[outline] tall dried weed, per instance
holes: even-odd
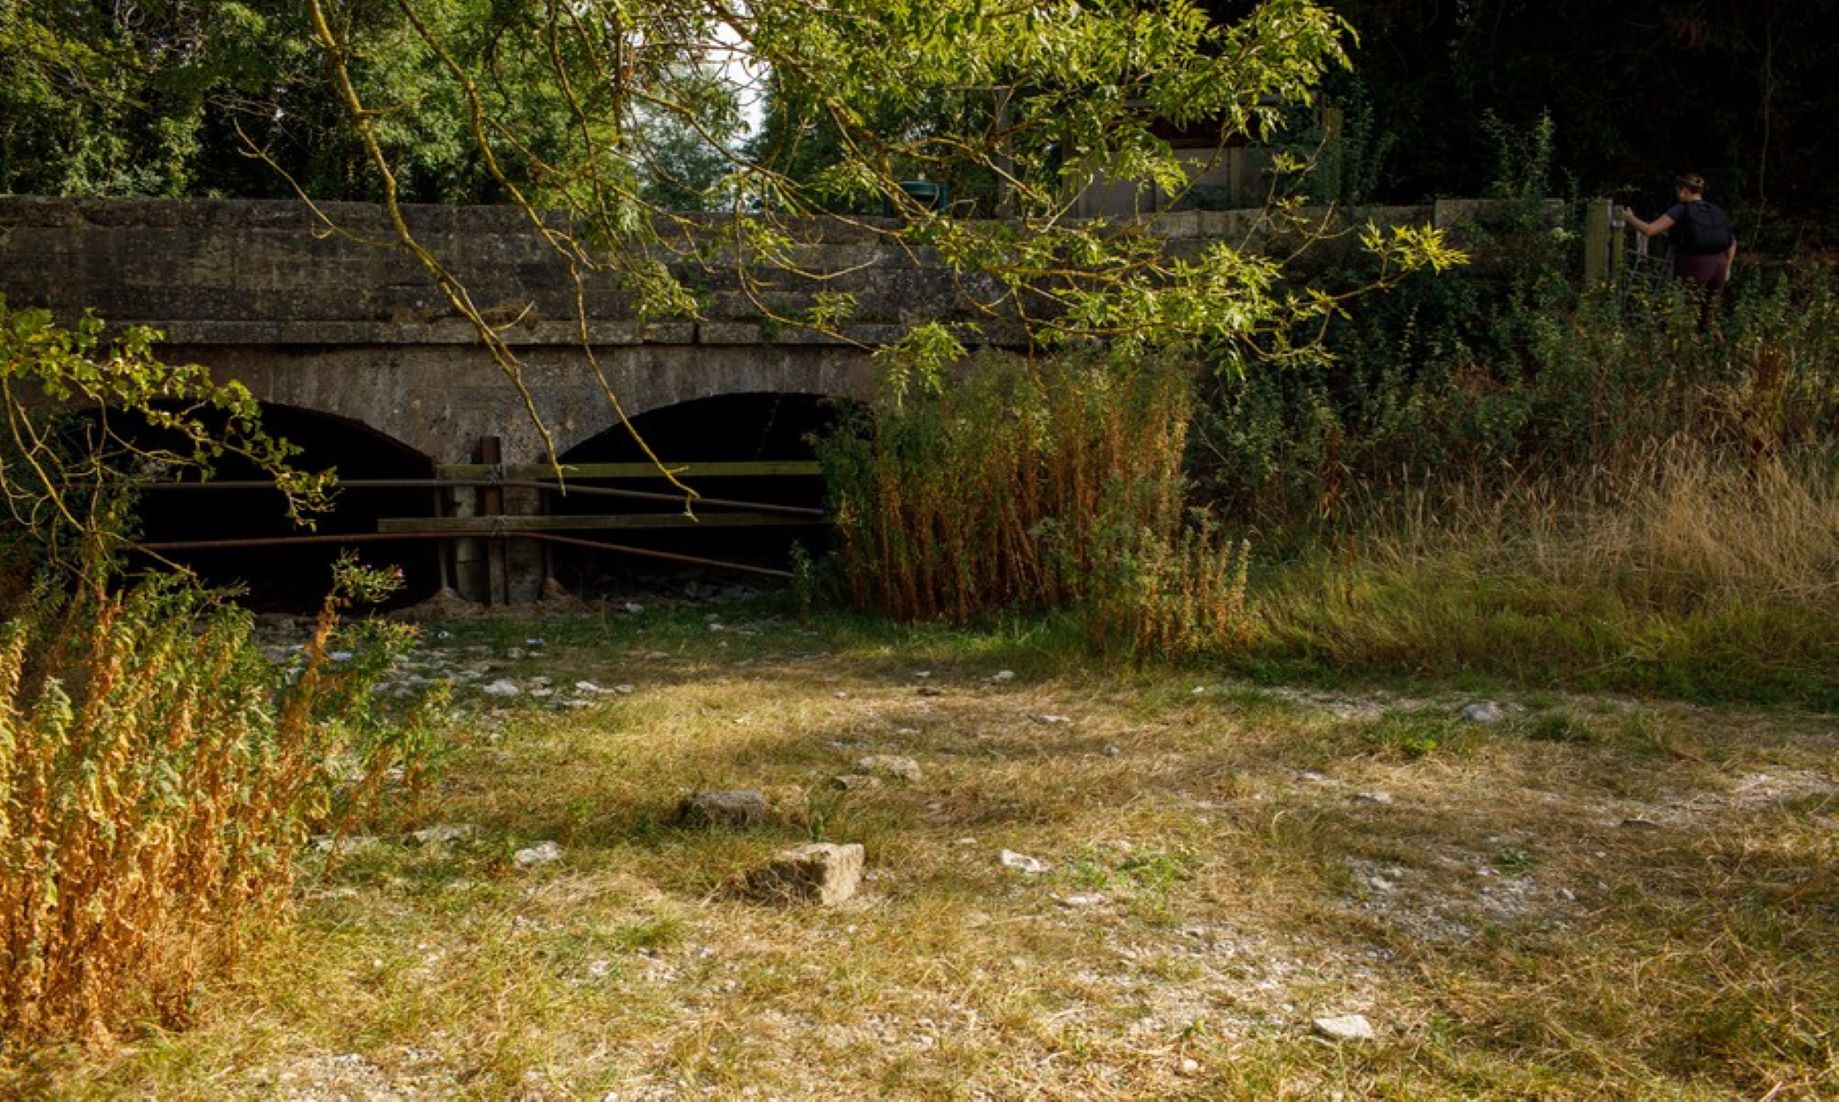
[[[1103,651],[1178,654],[1228,645],[1244,632],[1245,549],[1187,514],[1183,462],[1191,400],[1191,368],[1174,359],[1085,355],[1042,361],[987,355],[974,360],[954,383],[895,407],[882,406],[823,442],[821,448],[840,537],[836,561],[843,585],[856,607],[903,619],[969,621],[1007,610],[1079,609],[1094,645]]]
[[[251,616],[178,581],[156,578],[124,592],[65,596],[42,590],[0,629],[0,1048],[18,1050],[45,1040],[97,1040],[135,1023],[182,1024],[197,979],[231,962],[241,942],[286,903],[299,849],[311,830],[341,829],[367,809],[388,770],[424,760],[427,727],[416,719],[402,726],[384,721],[368,705],[368,684],[389,644],[335,663],[327,658],[337,619],[330,601],[288,684],[249,645]]]

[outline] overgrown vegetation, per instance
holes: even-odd
[[[300,848],[312,830],[341,834],[375,807],[391,769],[419,770],[427,754],[425,716],[401,724],[379,714],[368,685],[409,636],[375,623],[341,637],[339,659],[329,657],[338,618],[330,601],[297,666],[284,678],[250,646],[251,615],[171,578],[155,578],[119,592],[81,591],[69,597],[47,587],[0,625],[0,1048],[17,1050],[47,1039],[95,1039],[123,1026],[184,1025],[196,980],[225,966],[287,904]],[[337,601],[373,596],[382,581],[348,565],[340,579]]]
[[[1217,375],[1200,403],[1192,459],[1202,494],[1276,543],[1354,522],[1381,497],[1414,492],[1435,481],[1496,490],[1525,479],[1588,477],[1596,485],[1619,470],[1639,477],[1655,447],[1670,442],[1734,464],[1822,449],[1839,421],[1839,287],[1821,270],[1760,270],[1745,276],[1711,332],[1701,330],[1699,304],[1677,288],[1650,299],[1622,296],[1613,289],[1578,293],[1565,270],[1568,252],[1549,236],[1531,268],[1508,277],[1493,273],[1414,278],[1394,292],[1369,299],[1328,334],[1333,361],[1237,377]]]
[[[0,1050],[10,1055],[44,1041],[96,1039],[122,1027],[184,1023],[195,982],[227,965],[246,941],[269,926],[290,895],[297,852],[310,830],[341,833],[373,810],[391,774],[412,790],[432,749],[425,709],[389,718],[371,697],[370,685],[412,636],[405,628],[369,623],[335,635],[341,607],[379,600],[396,580],[347,561],[327,580],[333,592],[295,666],[277,669],[250,646],[251,616],[178,574],[124,575],[123,550],[132,538],[130,503],[137,482],[235,452],[271,473],[299,506],[320,505],[327,480],[288,469],[290,445],[263,432],[254,400],[242,386],[215,384],[202,367],[169,367],[150,354],[155,334],[140,329],[107,341],[96,318],[61,328],[42,311],[9,311],[0,299],[0,491],[7,507],[0,547],[8,572],[0,591]],[[172,446],[136,445],[121,422],[155,426]]]
[[[1244,611],[1246,550],[1188,512],[1183,466],[1193,368],[1179,357],[1117,354],[1036,360],[988,355],[971,362],[952,382],[893,397],[819,446],[838,530],[840,582],[854,606],[896,618],[971,621],[1002,611],[1076,608],[1094,645],[1100,650],[1172,656],[1214,650],[1248,631]]]
[[[976,363],[951,387],[875,411],[870,422],[826,446],[843,539],[838,562],[853,604],[904,618],[973,621],[1004,609],[1076,608],[1097,649],[1219,659],[1293,674],[1306,667],[1411,675],[1484,673],[1528,684],[1629,688],[1711,698],[1839,703],[1839,492],[1839,297],[1822,271],[1759,272],[1707,323],[1700,302],[1671,287],[1652,297],[1575,289],[1563,273],[1564,251],[1535,220],[1512,228],[1508,270],[1416,279],[1400,294],[1369,300],[1328,334],[1334,360],[1252,372],[1196,372],[1173,359]],[[1249,591],[1244,580],[1246,546],[1257,555]],[[1544,233],[1546,253],[1522,240]]]
[[[1650,297],[1607,289],[1578,292],[1564,275],[1558,243],[1514,272],[1424,280],[1371,304],[1335,335],[1336,364],[1220,381],[1202,404],[1193,467],[1204,495],[1252,527],[1266,563],[1254,592],[1262,614],[1258,656],[1408,674],[1487,672],[1530,683],[1616,686],[1713,698],[1796,699],[1831,707],[1839,698],[1839,597],[1829,579],[1839,575],[1839,294],[1821,269],[1754,270],[1708,323],[1699,301],[1675,286]]]

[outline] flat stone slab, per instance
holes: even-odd
[[[1313,1025],[1316,1032],[1326,1038],[1338,1041],[1369,1041],[1375,1039],[1376,1034],[1371,1024],[1362,1014],[1349,1014],[1337,1016],[1314,1018]]]
[[[756,900],[773,903],[818,903],[824,905],[836,905],[852,897],[860,886],[865,860],[865,850],[861,844],[810,843],[777,852],[769,863],[750,874],[746,886],[747,894]]]

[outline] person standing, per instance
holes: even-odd
[[[1729,217],[1722,208],[1704,198],[1706,186],[1703,176],[1689,172],[1675,179],[1676,203],[1652,222],[1641,220],[1629,206],[1621,208],[1624,219],[1639,232],[1650,238],[1662,234],[1670,234],[1673,247],[1673,271],[1675,278],[1697,285],[1713,295],[1723,290],[1727,283],[1737,250],[1737,243]]]

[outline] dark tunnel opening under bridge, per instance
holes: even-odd
[[[831,430],[856,407],[847,400],[809,393],[753,392],[700,398],[662,407],[631,417],[631,429],[618,423],[566,451],[559,459],[567,466],[650,463],[634,433],[668,466],[688,465],[680,479],[701,497],[691,508],[699,521],[670,527],[572,531],[568,535],[588,541],[782,572],[791,569],[796,545],[816,559],[829,547],[830,528],[820,514],[826,503],[823,479],[816,473],[814,439]],[[554,578],[568,591],[587,598],[647,592],[711,595],[715,589],[775,587],[784,583],[771,575],[570,546],[553,546],[549,553]],[[571,492],[549,492],[548,510],[553,515],[583,517],[614,513],[671,520],[684,514],[686,498],[655,471],[640,471],[636,477],[569,477],[568,484],[663,495],[653,501]]]
[[[311,530],[290,521],[285,500],[253,462],[231,455],[218,460],[208,481],[187,470],[144,491],[137,508],[138,540],[158,552],[131,557],[135,567],[182,566],[208,585],[236,589],[244,605],[261,612],[309,613],[321,605],[330,586],[334,561],[347,552],[368,566],[400,571],[404,585],[382,608],[398,608],[426,601],[467,573],[459,560],[493,542],[525,545],[510,561],[541,570],[569,592],[588,599],[648,593],[695,596],[780,586],[798,545],[815,558],[827,550],[830,537],[813,441],[856,407],[850,402],[815,394],[766,392],[719,395],[658,408],[606,428],[558,457],[570,471],[563,488],[501,494],[511,506],[503,537],[461,539],[428,531],[439,516],[478,511],[491,495],[476,474],[439,488],[441,470],[430,457],[355,420],[287,405],[264,404],[263,429],[301,449],[290,464],[301,471],[334,470],[339,480],[332,511],[316,515]],[[679,477],[698,494],[692,522],[685,519],[685,497],[652,468],[633,431],[668,465],[689,468]],[[138,446],[172,446],[170,434],[114,418],[113,428]],[[514,526],[532,510],[545,533],[520,540]],[[464,595],[488,603],[498,591],[486,585]],[[592,470],[596,464],[621,464],[614,476]]]

